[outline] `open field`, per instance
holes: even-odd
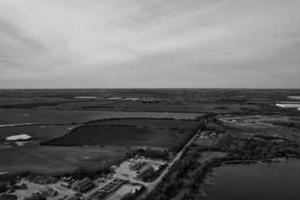
[[[69,173],[80,168],[84,169],[83,168],[91,170],[96,169],[101,169],[102,165],[118,159],[125,154],[124,148],[110,147],[103,148],[89,147],[66,147],[31,145],[13,148],[5,148],[0,150],[0,172],[4,172],[15,173],[28,171],[53,174],[60,173]]]
[[[187,129],[191,127],[192,124],[197,125],[199,122],[196,120],[186,120],[176,119],[160,118],[162,119],[156,118],[158,119],[152,118],[121,118],[123,119],[118,119],[100,120],[94,121],[87,123],[89,126],[106,126],[121,125],[125,125],[141,127],[153,127],[167,129],[179,129],[179,128],[183,129]]]
[[[0,141],[5,139],[5,138],[9,136],[22,134],[26,134],[30,135],[33,139],[40,141],[42,141],[61,136],[67,133],[72,126],[73,125],[41,125],[35,126],[24,126],[6,127],[0,128]]]
[[[62,137],[45,142],[48,145],[81,145],[118,146],[133,147],[137,146],[142,147],[157,147],[169,149],[182,144],[182,142],[186,141],[199,126],[199,121],[180,120],[160,119],[117,119],[115,120],[108,120],[93,122],[79,127]]]
[[[275,112],[282,111],[282,109],[275,108],[275,102],[287,100],[288,96],[300,96],[300,90],[284,89],[277,90],[263,89],[258,90],[256,89],[109,89],[67,89],[65,90],[0,90],[0,108],[14,109],[26,108],[30,109],[35,108],[40,108],[62,110],[91,110],[109,111],[164,112],[201,112],[228,113],[242,113]]]
[[[91,121],[81,127],[70,130],[74,125],[33,125],[6,127],[0,128],[2,144],[0,155],[0,172],[5,172],[14,173],[28,171],[47,173],[57,173],[70,172],[80,168],[87,168],[91,170],[101,168],[102,161],[108,162],[109,161],[113,162],[121,158],[127,151],[129,147],[156,147],[173,150],[180,147],[190,136],[199,125],[199,121],[187,120],[129,118],[124,119],[104,120]],[[10,135],[27,134],[33,137],[23,146],[9,146],[5,145],[5,138]],[[48,141],[52,141],[47,146],[39,145],[38,142]],[[57,138],[59,140],[51,140]],[[77,146],[69,146],[71,145],[79,145]]]
[[[243,112],[248,110],[257,112],[260,109],[258,105],[238,104],[230,103],[231,102],[210,103],[194,102],[190,103],[182,101],[163,100],[159,102],[151,103],[146,103],[142,101],[118,100],[92,100],[94,101],[79,102],[75,102],[60,104],[55,106],[47,107],[48,108],[64,110],[84,110],[95,111],[99,110],[108,111],[121,111],[144,112],[177,112],[198,113],[209,112],[222,113]]]
[[[9,136],[21,134],[27,134],[40,141],[48,140],[52,138],[56,138],[65,134],[69,132],[71,127],[73,128],[86,122],[86,121],[103,119],[116,118],[163,118],[186,119],[195,119],[203,114],[197,113],[168,113],[146,112],[131,112],[109,111],[77,111],[59,110],[37,109],[0,109],[0,145],[2,140]]]
[[[0,109],[0,125],[11,124],[29,123],[38,124],[61,124],[80,123],[92,120],[114,118],[164,118],[187,119],[193,119],[203,114],[199,113],[168,113],[146,112],[131,112],[109,111],[92,111],[72,110],[70,111],[66,110],[32,109]]]

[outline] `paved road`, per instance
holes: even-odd
[[[165,177],[169,171],[170,169],[175,163],[177,161],[181,158],[183,153],[194,141],[197,137],[201,131],[200,128],[195,134],[185,145],[175,157],[169,164],[169,165],[161,174],[156,180],[150,183],[142,183],[145,185],[146,189],[146,191],[136,199],[139,200],[144,198],[152,191],[156,188],[158,184],[162,181],[163,177]]]

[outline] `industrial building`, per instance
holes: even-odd
[[[94,187],[95,185],[92,181],[92,180],[88,178],[84,178],[83,180],[79,181],[79,182],[74,184],[73,189],[76,191],[83,193],[88,191]]]
[[[114,180],[107,184],[99,190],[90,195],[88,199],[91,200],[101,200],[106,198],[107,196],[115,191],[124,184],[128,182],[128,181],[120,179],[114,179]]]

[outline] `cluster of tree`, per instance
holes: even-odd
[[[200,130],[204,130],[203,119],[201,119],[198,127],[190,131],[189,133],[184,133],[187,134],[187,137],[185,137],[176,144],[174,144],[172,148],[170,150],[174,155],[178,153],[194,135],[196,131],[197,132],[200,128]]]
[[[10,185],[6,182],[0,182],[0,193],[5,193],[6,192],[10,189]]]
[[[300,152],[299,145],[291,141],[274,138],[260,136],[249,138],[239,138],[233,137],[230,133],[226,133],[218,138],[217,147],[222,151],[229,152],[231,157],[236,159],[245,160],[254,160],[269,159],[277,157],[281,157],[300,156]]]
[[[164,150],[166,151],[156,150],[151,148],[147,148],[145,149],[140,149],[132,151],[128,154],[129,157],[133,157],[137,155],[142,156],[149,158],[160,159],[164,160],[168,160],[169,159],[169,155],[168,151]]]
[[[151,182],[153,181],[160,176],[160,175],[163,171],[164,169],[168,167],[168,164],[165,164],[161,166],[160,167],[157,171],[152,172],[154,173],[149,173],[149,175],[144,177],[143,176],[143,181],[146,182]]]
[[[91,170],[84,168],[80,168],[76,170],[76,171],[69,174],[65,174],[65,176],[72,176],[72,178],[80,180],[81,179],[86,178],[95,179],[101,175],[105,174],[109,174],[113,172],[113,170],[111,168],[105,167],[102,169],[95,170]]]
[[[146,189],[143,185],[142,188],[138,191],[134,193],[130,193],[127,195],[121,198],[121,200],[135,200],[137,196],[139,196],[144,190],[145,192],[145,188]]]
[[[12,194],[2,194],[1,196],[0,194],[0,199],[3,200],[17,200],[17,196]]]
[[[214,131],[212,132],[220,133],[224,133],[226,129],[225,128],[222,122],[218,119],[217,118],[216,114],[210,113],[202,117],[199,117],[198,120],[200,120],[200,126],[201,130]]]
[[[7,181],[0,181],[0,193],[12,192],[16,190],[17,189],[21,189],[21,186],[17,185],[16,186],[16,182],[15,178],[12,178]]]
[[[164,177],[162,181],[155,191],[148,196],[145,200],[164,200],[171,199],[175,197],[184,189],[185,191],[192,190],[193,187],[196,187],[194,180],[194,177],[197,177],[197,174],[201,172],[200,167],[199,169],[200,164],[198,160],[201,155],[201,151],[196,148],[189,148],[182,154],[183,158],[175,163],[171,168],[168,174]]]

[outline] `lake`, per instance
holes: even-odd
[[[214,169],[216,176],[207,179],[215,185],[209,186],[205,186],[203,189],[207,195],[208,200],[259,200],[281,200],[285,199],[290,200],[300,200],[300,160],[291,159],[280,163],[241,165],[230,165],[218,167]]]

